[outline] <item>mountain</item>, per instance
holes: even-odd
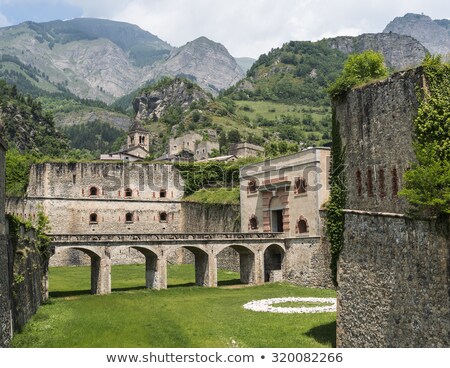
[[[210,40],[205,37],[200,37],[179,48],[172,51],[168,59],[158,65],[147,75],[146,80],[155,80],[161,78],[162,76],[185,77],[200,85],[203,89],[212,93],[217,94],[220,90],[225,89],[239,81],[245,74],[224,46],[219,43]]]
[[[409,13],[402,17],[397,17],[387,25],[383,32],[388,33],[390,32],[409,36],[413,37],[423,44],[432,54],[437,54],[446,55],[450,53],[450,21],[446,19],[440,20],[432,20],[429,16]]]
[[[7,85],[4,81],[0,81],[0,135],[9,145],[11,149],[16,148],[23,152],[34,152],[40,154],[52,155],[57,156],[65,152],[69,147],[67,139],[56,130],[52,117],[47,112],[43,111],[41,104],[31,97],[25,97],[17,91],[16,87]]]
[[[198,102],[202,100],[207,103],[212,101],[212,96],[208,94],[197,85],[189,80],[181,78],[164,78],[159,83],[141,91],[140,95],[133,100],[133,107],[136,114],[136,119],[140,121],[150,119],[155,120],[159,119],[172,107],[176,106],[181,108],[182,112],[188,111],[193,102]]]
[[[267,100],[317,106],[329,106],[329,98],[325,90],[340,74],[348,54],[373,49],[380,52],[384,55],[387,66],[393,69],[402,69],[420,64],[428,51],[419,42],[408,36],[393,34],[364,34],[356,37],[336,37],[315,42],[303,41],[292,41],[285,44],[280,48],[274,49],[267,54],[262,55],[252,66],[247,73],[247,77],[224,93],[236,100]]]
[[[386,66],[395,70],[399,70],[419,65],[425,57],[428,51],[422,44],[415,39],[409,36],[392,33],[379,33],[377,34],[365,34],[354,37],[340,37],[332,38],[327,40],[329,47],[335,48],[346,54],[359,53],[371,49],[380,52],[384,55]]]
[[[244,76],[244,74],[224,46],[203,38],[191,42],[179,48],[174,48],[154,35],[131,24],[100,19],[82,18],[65,21],[55,21],[43,23],[26,22],[15,26],[0,28],[0,78],[16,84],[20,91],[34,95],[71,98],[75,97],[99,100],[109,103],[135,90],[146,83],[166,75],[189,77],[205,88],[215,93],[227,87]]]

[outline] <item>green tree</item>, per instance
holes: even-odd
[[[384,78],[388,75],[388,71],[384,63],[384,56],[380,53],[372,50],[368,50],[362,53],[350,55],[345,63],[343,71],[337,80],[329,87],[328,91],[332,98],[337,98],[351,89],[356,86],[362,85],[376,79]]]
[[[428,56],[424,61],[424,72],[427,83],[415,122],[416,142],[415,151],[418,162],[404,175],[405,185],[400,194],[406,197],[412,206],[414,211],[423,215],[429,215],[450,214],[450,65],[441,63],[440,58]]]

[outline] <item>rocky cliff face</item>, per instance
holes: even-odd
[[[387,25],[383,32],[388,33],[390,32],[399,34],[412,36],[420,42],[432,53],[445,55],[450,53],[450,37],[449,28],[450,21],[445,19],[443,20],[432,20],[429,16],[409,13],[402,17],[397,17]]]
[[[397,70],[403,69],[420,65],[426,55],[428,50],[419,42],[412,37],[393,33],[380,33],[378,34],[365,34],[355,37],[338,37],[327,40],[330,47],[335,48],[346,54],[355,53],[359,53],[371,49],[382,53],[385,59],[386,65],[390,68]]]
[[[192,102],[202,100],[211,101],[211,96],[194,84],[184,79],[176,78],[159,88],[149,90],[133,100],[133,105],[136,115],[136,119],[140,121],[148,119],[160,118],[169,106],[180,106],[185,111],[188,109]]]
[[[221,90],[229,87],[239,81],[245,74],[234,59],[223,45],[213,42],[205,37],[201,37],[179,48],[172,51],[168,59],[163,63],[157,66],[146,76],[145,80],[150,80],[158,78],[162,76],[185,76],[192,80],[207,91],[216,94]]]
[[[96,99],[109,103],[151,81],[164,76],[187,76],[206,89],[213,93],[229,87],[245,75],[224,46],[202,37],[179,48],[174,48],[155,36],[132,24],[96,19],[75,19],[68,21],[56,21],[44,23],[25,22],[16,26],[0,28],[0,76],[15,83],[27,93],[39,91],[47,93],[62,93],[68,91],[82,98]]]

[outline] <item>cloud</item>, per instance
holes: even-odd
[[[396,16],[403,16],[406,12],[424,13],[435,19],[450,18],[450,3],[439,0],[367,0],[363,2],[359,0],[216,0],[108,0],[107,2],[90,0],[0,0],[0,4],[7,4],[11,7],[15,4],[67,4],[81,9],[82,16],[112,19],[136,24],[175,46],[180,46],[200,36],[205,36],[226,46],[234,56],[251,56],[256,57],[291,40],[313,40],[340,35],[354,35],[362,33],[379,32]],[[2,9],[7,18],[11,19]]]
[[[6,16],[1,13],[0,14],[0,27],[2,27],[9,26],[10,24],[10,23]]]

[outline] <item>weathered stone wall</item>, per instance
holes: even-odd
[[[188,202],[183,202],[181,206],[181,215],[182,221],[181,228],[181,232],[186,233],[210,233],[233,232],[240,232],[240,210],[239,206],[217,204],[217,205]]]
[[[286,244],[286,252],[283,270],[283,280],[293,284],[311,287],[326,288],[333,288],[331,277],[331,272],[329,266],[329,249],[326,243],[319,238],[304,237],[306,238],[295,238],[287,239]]]
[[[5,205],[5,157],[6,145],[0,137],[0,347],[4,347],[8,345],[12,334],[11,328],[12,324],[10,292],[9,269],[9,255],[7,243],[6,232]]]
[[[188,202],[183,202],[181,208],[182,227],[182,232],[187,233],[212,233],[235,232],[240,232],[240,210],[239,206],[217,204],[217,205]],[[233,248],[228,248],[217,255],[217,265],[219,269],[231,270],[239,273],[239,255]],[[182,262],[187,263],[193,263],[193,257],[190,252],[186,251]]]
[[[340,133],[345,151],[344,157],[347,192],[344,238],[344,244],[338,264],[338,284],[337,347],[450,347],[450,257],[449,252],[450,244],[449,219],[422,221],[409,219],[404,215],[408,209],[407,202],[396,195],[402,188],[402,175],[415,160],[413,144],[414,134],[414,122],[419,104],[418,93],[427,85],[422,68],[394,74],[386,80],[355,89],[347,94],[346,98],[335,103],[333,107],[334,118],[340,125]]]
[[[385,212],[404,213],[406,209],[406,201],[396,196],[402,185],[403,174],[415,160],[415,156],[413,148],[413,120],[417,116],[419,88],[423,86],[424,80],[421,68],[395,74],[388,79],[355,89],[348,93],[345,99],[335,101],[333,111],[335,120],[339,123],[343,146],[345,147],[345,172],[348,191],[347,208]]]
[[[9,238],[12,256],[10,260],[10,278],[12,294],[12,310],[14,330],[20,330],[26,323],[36,312],[38,308],[48,297],[48,262],[42,256],[36,246],[36,237],[34,231],[27,231],[21,226],[18,230],[18,234],[11,233]]]
[[[338,292],[337,347],[450,347],[450,223],[448,219],[437,221],[421,221],[404,218],[370,214],[346,213],[345,244],[339,261],[338,276],[339,287]]]

